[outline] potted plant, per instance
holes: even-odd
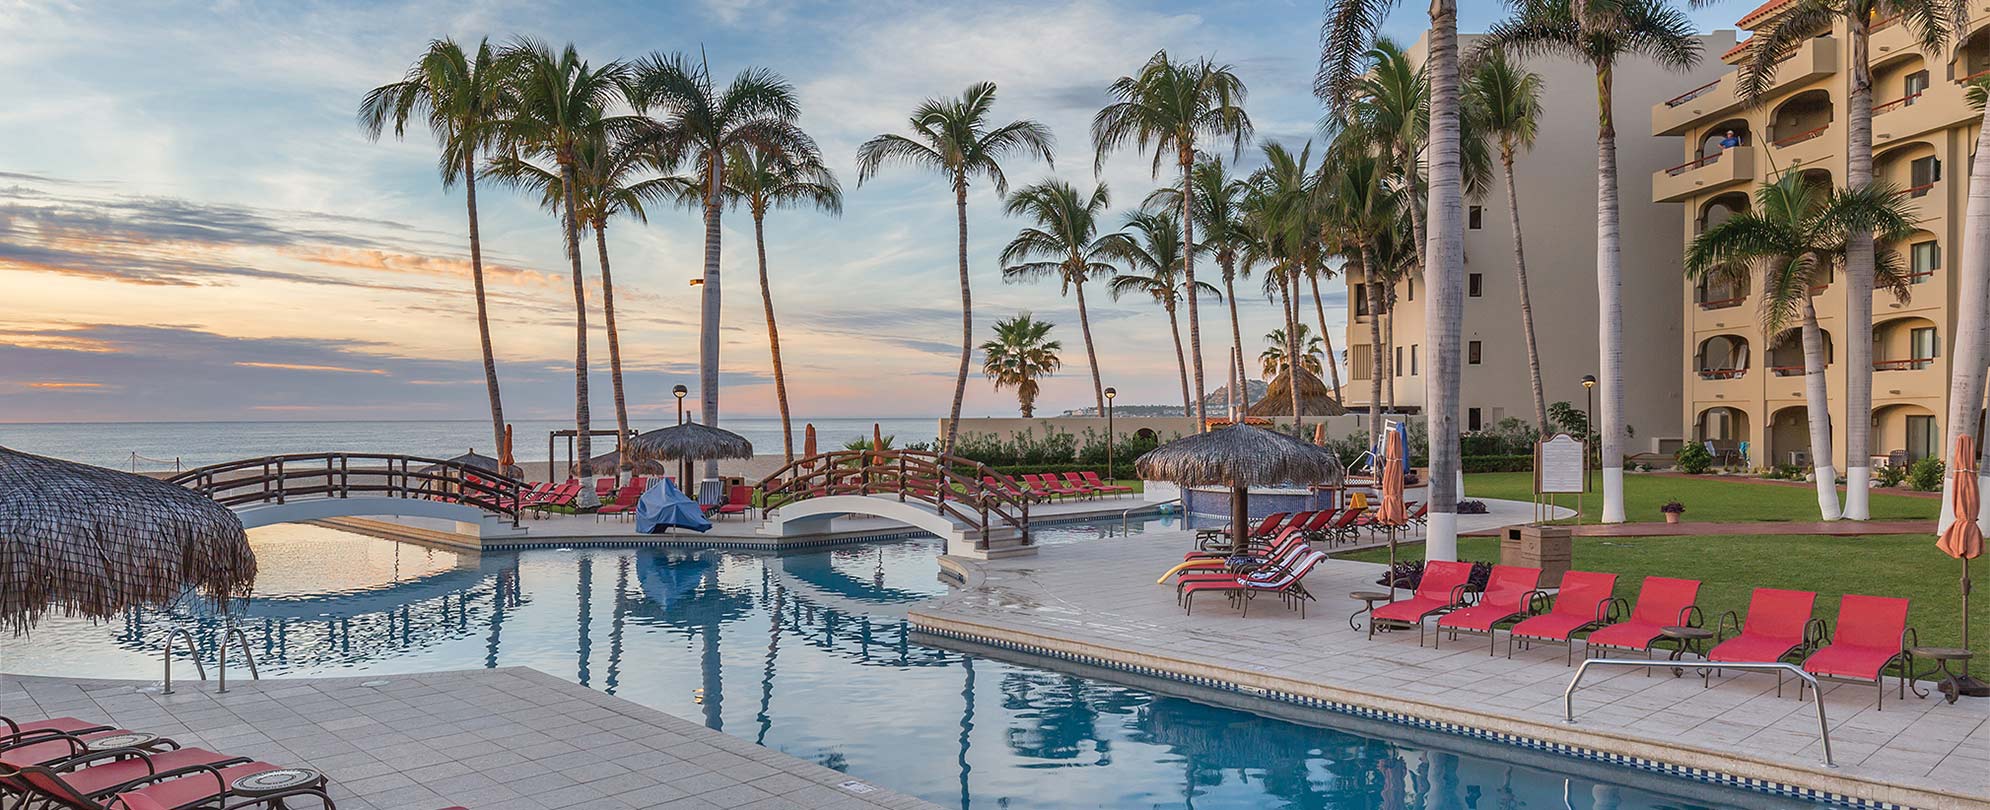
[[[1665,520],[1668,524],[1675,524],[1680,522],[1680,516],[1685,512],[1685,508],[1682,503],[1675,500],[1662,505],[1660,509],[1664,516]]]

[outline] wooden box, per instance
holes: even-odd
[[[1564,573],[1570,570],[1572,562],[1572,535],[1569,527],[1550,525],[1525,525],[1507,528],[1501,543],[1500,565],[1541,568],[1542,572],[1538,587],[1547,588],[1558,587]]]

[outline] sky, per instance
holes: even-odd
[[[984,80],[998,83],[995,121],[1036,118],[1057,136],[1054,166],[1017,157],[1004,165],[1012,186],[1053,178],[1110,188],[1115,224],[1157,185],[1149,156],[1123,150],[1094,172],[1087,127],[1109,84],[1160,50],[1232,64],[1247,85],[1257,137],[1299,146],[1313,136],[1320,109],[1310,93],[1322,7],[1318,0],[954,2],[726,0],[669,3],[427,0],[353,3],[97,3],[84,0],[18,0],[0,5],[0,113],[0,422],[282,419],[476,419],[487,413],[470,286],[464,192],[441,187],[427,132],[369,142],[354,120],[363,93],[398,78],[432,38],[571,41],[592,62],[701,50],[721,80],[750,65],[775,70],[796,85],[808,130],[845,186],[844,215],[778,210],[767,217],[767,254],[792,409],[801,416],[942,416],[958,364],[960,320],[952,194],[935,174],[899,167],[857,185],[856,146],[880,132],[902,132],[912,107]],[[485,184],[478,191],[494,345],[509,418],[572,417],[575,306],[559,228],[534,197]],[[703,232],[696,212],[664,207],[607,229],[627,397],[635,423],[674,413],[673,384],[697,385],[698,289]],[[970,190],[970,260],[977,344],[996,320],[1027,311],[1055,323],[1066,365],[1042,385],[1039,413],[1092,404],[1075,304],[1052,282],[1005,284],[996,255],[1024,223],[1002,216],[999,196],[984,182]],[[776,413],[749,216],[729,211],[723,223],[721,386],[724,413],[752,417]],[[1169,323],[1157,305],[1087,287],[1100,373],[1125,404],[1180,402]],[[586,248],[594,419],[612,419],[597,261]],[[1253,358],[1279,317],[1253,278],[1238,286],[1246,350]],[[1222,380],[1228,310],[1208,301],[1201,319],[1211,390]],[[964,412],[1013,416],[1017,403],[979,374],[977,353]],[[1729,0],[1692,13],[1704,31],[1730,26],[1754,0]],[[1402,2],[1387,31],[1406,42],[1422,34],[1423,3]],[[1492,0],[1462,0],[1461,30],[1481,31],[1502,12]],[[1325,289],[1327,319],[1336,338],[1345,324],[1345,293]],[[1237,165],[1253,168],[1254,143]]]

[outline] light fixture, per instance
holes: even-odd
[[[1112,387],[1106,387],[1103,392],[1106,399],[1110,400],[1116,397],[1116,389]]]
[[[1581,379],[1582,386],[1587,389],[1595,387],[1597,380],[1595,376],[1591,375],[1584,375]]]
[[[705,280],[701,277],[697,278],[693,278],[689,280],[689,286],[695,287],[704,285]]]

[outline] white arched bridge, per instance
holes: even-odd
[[[524,482],[456,461],[402,455],[333,452],[329,453],[280,455],[208,465],[177,474],[167,481],[192,489],[236,511],[246,528],[339,517],[396,516],[441,519],[495,528],[507,523],[510,529],[518,528]]]
[[[763,505],[765,517],[761,534],[782,537],[825,534],[836,517],[874,516],[905,524],[947,539],[949,553],[980,557],[1014,556],[1034,553],[1030,531],[1030,500],[1010,478],[976,461],[932,452],[849,450],[825,453],[798,460],[766,477],[755,486],[757,502]]]

